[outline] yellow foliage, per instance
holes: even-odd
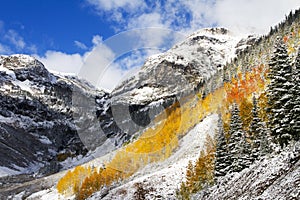
[[[187,167],[186,176],[186,181],[181,184],[181,186],[180,190],[178,194],[179,198],[184,199],[189,199],[189,196],[194,193],[202,189],[205,185],[209,185],[213,184],[214,180],[214,165],[216,146],[215,141],[209,136],[208,136],[205,143],[206,149],[201,151],[200,154],[199,158],[197,159],[195,164],[193,164],[190,160]]]
[[[240,116],[242,120],[243,124],[243,126],[244,130],[248,130],[251,122],[252,120],[252,115],[251,111],[253,106],[251,101],[249,99],[245,98],[244,97],[241,101],[239,108],[240,110]]]
[[[66,196],[73,195],[73,194],[78,192],[82,183],[85,178],[91,174],[91,169],[90,167],[86,168],[81,166],[77,166],[73,171],[68,171],[65,176],[60,179],[57,185],[57,188],[58,192]]]

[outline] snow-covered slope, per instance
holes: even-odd
[[[300,142],[292,145],[279,154],[273,154],[272,157],[264,158],[250,166],[250,168],[245,169],[239,173],[233,173],[219,179],[217,184],[210,188],[208,188],[195,195],[192,199],[199,200],[197,199],[215,200],[232,199],[267,200],[272,199],[276,200],[291,199],[300,199]]]
[[[98,200],[99,199],[105,199],[109,200],[114,199],[118,200],[125,199],[129,200],[133,199],[138,185],[149,191],[148,198],[146,199],[176,199],[176,191],[181,182],[185,180],[186,167],[187,167],[189,161],[196,161],[200,152],[204,147],[205,140],[208,135],[213,137],[216,132],[218,116],[215,114],[206,118],[200,123],[197,125],[182,138],[179,143],[179,146],[171,157],[162,162],[154,163],[147,166],[136,173],[126,182],[120,186],[109,191],[104,198],[103,191],[94,194],[90,199]]]

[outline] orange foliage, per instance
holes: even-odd
[[[251,72],[246,72],[243,76],[240,72],[238,75],[238,79],[232,78],[231,82],[223,84],[227,95],[227,101],[231,104],[235,102],[239,104],[240,104],[242,99],[246,98],[250,98],[254,92],[260,91],[264,89],[265,83],[266,72],[264,70],[264,65],[260,65],[260,66],[253,68]]]

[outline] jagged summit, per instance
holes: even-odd
[[[40,61],[31,56],[22,54],[13,54],[15,55],[7,56],[1,56],[0,59],[0,68],[5,72],[14,78],[22,82],[27,80],[31,81],[36,82],[50,83],[54,81],[55,77],[50,73],[48,71]]]
[[[0,56],[0,62],[2,66],[12,70],[14,69],[18,69],[27,68],[33,67],[37,65],[42,65],[38,60],[31,56],[23,54],[12,54],[14,55],[6,56]]]

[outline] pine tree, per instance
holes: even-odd
[[[253,152],[252,153],[252,148],[251,146],[249,136],[248,138],[245,134],[244,137],[241,138],[241,146],[242,150],[241,157],[241,165],[243,169],[246,168],[247,168],[253,163],[254,159]]]
[[[251,113],[252,113],[252,121],[250,125],[249,132],[250,135],[253,140],[257,137],[258,131],[257,131],[259,127],[259,123],[261,122],[260,118],[258,116],[258,109],[257,100],[255,95],[253,95],[253,105]]]
[[[266,125],[265,122],[260,122],[259,125],[258,132],[258,136],[259,134],[258,140],[260,140],[259,153],[259,157],[264,156],[272,152],[273,151],[272,146],[273,146],[272,139],[270,135]]]
[[[227,144],[226,139],[224,133],[223,124],[221,116],[219,114],[218,127],[219,129],[217,141],[217,145],[215,157],[215,177],[225,176],[229,170],[230,164],[230,158],[228,152]]]
[[[263,144],[265,148],[266,142],[268,142],[268,141],[266,137],[267,133],[266,128],[264,125],[264,124],[258,115],[258,111],[259,109],[257,104],[257,100],[254,94],[253,97],[253,108],[251,112],[253,118],[250,127],[249,132],[251,136],[252,142],[252,154],[254,159],[256,159],[262,154],[261,150],[261,148]]]
[[[238,106],[234,103],[231,115],[230,127],[229,132],[230,136],[228,145],[229,153],[231,157],[230,162],[231,163],[230,172],[238,172],[242,170],[243,168],[243,164],[242,152],[243,154],[242,142],[240,142],[244,140],[244,135],[242,127],[242,123],[239,115],[239,111]]]
[[[293,79],[294,85],[292,89],[292,92],[294,96],[292,114],[292,123],[291,121],[292,127],[292,133],[293,137],[297,142],[300,138],[300,48],[299,46],[296,59],[294,64],[293,73]]]
[[[286,46],[280,38],[277,39],[275,46],[275,50],[269,64],[270,69],[269,78],[271,79],[270,83],[267,88],[268,92],[268,100],[269,122],[269,126],[271,130],[272,135],[281,146],[286,146],[291,138],[291,128],[290,124],[291,120],[292,98],[291,89],[293,85],[291,81],[291,72],[292,72]]]

